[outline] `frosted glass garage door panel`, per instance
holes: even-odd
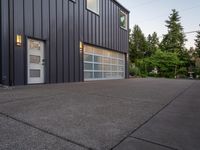
[[[84,78],[86,81],[93,80],[99,80],[118,79],[124,79],[125,77],[125,54],[108,50],[85,45],[84,48]]]

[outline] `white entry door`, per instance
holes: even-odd
[[[39,84],[44,83],[44,75],[45,73],[44,68],[45,70],[44,61],[44,42],[42,41],[32,39],[28,39],[27,47],[28,45],[27,52],[27,63],[28,67],[27,70],[28,80],[28,84]]]

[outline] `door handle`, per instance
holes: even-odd
[[[42,59],[42,65],[45,65],[46,60],[44,59]]]

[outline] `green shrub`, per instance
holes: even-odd
[[[159,75],[155,73],[151,72],[149,73],[149,77],[159,77]]]
[[[187,68],[185,67],[180,67],[182,68],[178,69],[177,74],[177,78],[187,78],[188,72]]]
[[[141,76],[140,77],[144,78],[148,77],[148,74],[144,73],[143,73],[139,75]]]
[[[132,76],[140,76],[140,69],[137,67],[130,67],[129,70],[129,74]]]
[[[197,79],[200,79],[200,68],[196,68],[195,71],[195,75]]]
[[[180,75],[187,75],[188,73],[187,68],[185,67],[180,67],[182,68],[178,69],[177,74]]]

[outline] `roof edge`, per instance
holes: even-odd
[[[116,0],[111,0],[118,5],[123,9],[129,13],[131,12],[124,6],[119,2]]]

